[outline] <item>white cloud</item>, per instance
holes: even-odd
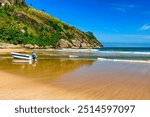
[[[125,13],[128,9],[129,10],[136,8],[138,6],[131,4],[111,4],[111,5],[114,9]]]
[[[146,31],[150,30],[150,25],[148,24],[143,25],[139,30],[142,31]]]

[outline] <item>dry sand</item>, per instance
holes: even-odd
[[[28,50],[23,48],[21,49],[0,49],[0,54],[7,54],[13,52],[26,52],[30,50]]]

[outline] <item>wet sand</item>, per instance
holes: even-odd
[[[11,99],[20,100],[58,100],[56,99],[65,100],[99,100],[103,99],[105,100],[109,99],[120,100],[139,100],[150,99],[150,74],[149,70],[150,68],[150,64],[140,63],[115,62],[105,61],[88,60],[68,59],[40,59],[37,63],[27,64],[29,63],[14,62],[13,59],[0,58],[0,99],[5,100],[13,100]]]

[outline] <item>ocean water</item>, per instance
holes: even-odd
[[[131,62],[132,60],[138,62],[138,61],[140,62],[145,61],[150,62],[150,48],[124,48],[116,47],[118,48],[112,47],[105,47],[107,48],[90,49],[62,49],[58,50],[59,52],[57,55],[56,53],[52,55],[50,54],[52,58],[52,56],[59,57],[57,56],[62,57],[76,58],[88,59],[92,59],[105,60],[122,61],[120,60],[124,61],[128,61]]]
[[[104,58],[117,59],[123,59],[138,60],[150,60],[150,48],[104,48],[100,49],[97,50],[99,50],[98,55],[99,53],[100,57]]]

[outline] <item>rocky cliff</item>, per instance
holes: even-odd
[[[102,47],[102,45],[96,38],[93,34],[92,32],[84,32],[74,27],[67,24],[56,18],[45,13],[44,10],[40,11],[36,10],[31,7],[27,6],[24,0],[0,0],[0,42],[3,43],[9,43],[13,44],[18,45],[18,44],[24,47],[33,48],[85,48],[97,48]]]

